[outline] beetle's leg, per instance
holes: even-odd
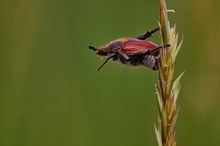
[[[153,33],[159,30],[159,26],[158,28],[156,28],[153,30],[149,31],[144,34],[141,35],[137,37],[137,39],[142,40],[148,39],[147,38],[152,36]]]
[[[160,58],[160,54],[159,50],[160,48],[169,47],[170,45],[171,44],[167,44],[169,45],[159,46],[151,50],[149,51],[151,52],[146,52],[145,55],[145,59],[143,61],[143,65],[150,68],[154,70],[158,70],[158,61],[156,61]]]
[[[119,52],[117,58],[118,59],[122,62],[120,63],[126,64],[129,60],[130,62],[131,57],[125,54]]]
[[[124,54],[120,53],[117,54],[126,61],[129,61],[131,58],[128,56]]]
[[[108,62],[108,60],[116,56],[117,54],[118,56],[118,52],[115,52],[111,54],[103,63],[99,68],[98,71]]]
[[[131,61],[136,58],[142,56],[146,55],[144,54],[146,53],[139,53],[133,54],[129,56],[121,53],[117,54],[125,61]]]
[[[166,47],[169,47],[171,45],[169,44],[163,46],[159,46],[151,50],[149,51],[151,52],[146,52],[145,54],[147,55],[148,54],[156,56],[155,55],[157,56],[159,53],[159,51],[158,53],[159,49]]]

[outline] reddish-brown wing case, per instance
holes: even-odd
[[[124,40],[122,43],[120,53],[127,54],[129,55],[130,54],[144,53],[148,51],[156,48],[157,46],[157,45],[151,42],[146,41],[133,38],[127,38],[127,40]]]

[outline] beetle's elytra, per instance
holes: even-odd
[[[141,35],[136,38],[122,38],[112,41],[104,46],[99,47],[101,48],[96,48],[90,45],[87,47],[92,50],[96,52],[99,56],[108,56],[107,58],[99,68],[98,71],[107,63],[110,58],[114,61],[119,61],[124,64],[133,66],[137,66],[142,65],[154,70],[158,69],[157,65],[160,52],[159,49],[165,47],[169,47],[170,45],[161,46],[157,46],[157,45],[151,42],[144,40],[152,36],[153,33],[159,30],[159,28],[156,28],[155,30],[149,31],[144,34]]]

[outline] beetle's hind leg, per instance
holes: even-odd
[[[137,37],[137,39],[142,40],[144,40],[152,36],[152,34],[159,30],[159,26],[158,28],[156,28],[153,30],[149,31],[144,34],[141,35]]]
[[[159,46],[153,49],[149,52],[146,52],[145,54],[145,58],[144,56],[143,62],[142,64],[147,67],[149,67],[149,68],[154,70],[158,70],[158,59],[160,58],[160,54],[159,49],[161,48],[168,47],[171,45],[169,44],[163,46]]]
[[[157,56],[159,53],[159,49],[165,48],[166,47],[170,47],[170,44],[166,44],[168,45],[160,46],[159,46],[153,49],[148,52],[144,53],[147,55],[149,54],[152,55]]]

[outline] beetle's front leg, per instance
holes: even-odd
[[[118,55],[118,52],[115,52],[111,54],[103,63],[99,68],[98,71],[107,63],[109,59],[113,58]]]
[[[147,38],[152,36],[153,33],[159,30],[159,26],[158,28],[156,28],[153,30],[149,31],[144,34],[141,35],[137,37],[137,39],[142,40],[148,39]]]

